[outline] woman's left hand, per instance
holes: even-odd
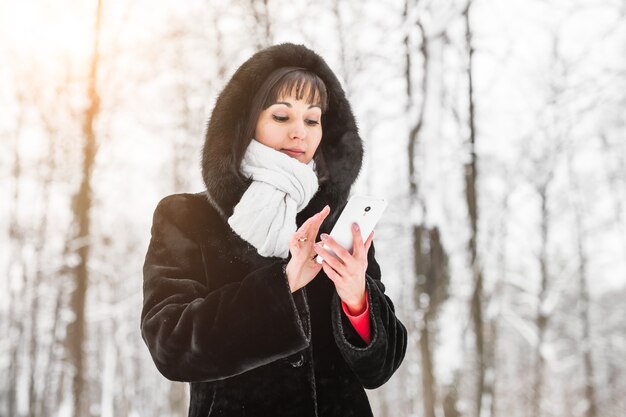
[[[353,251],[351,253],[340,245],[331,237],[325,234],[321,235],[322,241],[315,244],[315,251],[324,258],[322,267],[327,276],[332,280],[339,296],[346,305],[351,314],[360,314],[366,309],[365,290],[365,273],[368,267],[367,256],[373,237],[374,232],[372,231],[364,244],[357,224],[355,223],[352,228],[353,240]],[[338,259],[322,247],[322,242],[330,247],[340,259]]]

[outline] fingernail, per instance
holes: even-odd
[[[355,231],[359,231],[359,227],[357,223],[353,223],[353,227]]]
[[[322,240],[326,240],[327,239],[329,235],[325,233],[322,233],[320,236],[320,237]]]

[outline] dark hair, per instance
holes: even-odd
[[[240,167],[244,154],[254,135],[258,118],[262,111],[278,101],[281,96],[292,94],[300,101],[307,92],[306,101],[320,106],[323,115],[328,110],[328,96],[325,84],[321,78],[313,72],[299,67],[280,67],[271,72],[256,92],[251,102],[250,108],[247,114],[247,119],[243,127],[242,136],[238,142],[241,147],[235,150],[235,159],[236,167]],[[319,183],[325,182],[330,176],[323,155],[321,142],[313,157],[316,167]]]

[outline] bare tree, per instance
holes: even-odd
[[[340,67],[339,74],[343,80],[346,94],[348,97],[352,97],[355,92],[353,88],[353,76],[359,72],[360,68],[358,68],[360,63],[358,57],[352,56],[349,53],[352,49],[348,42],[353,37],[349,35],[349,31],[344,21],[344,17],[341,9],[341,5],[351,5],[352,3],[341,2],[340,0],[332,0],[331,4],[331,8],[335,23],[337,38],[337,42],[339,46],[339,57]]]
[[[559,130],[559,112],[548,112],[546,125],[540,127],[540,132],[546,132],[545,137],[541,136],[546,145],[536,144],[541,154],[533,158],[529,175],[540,200],[540,247],[538,255],[540,282],[537,298],[535,318],[534,317],[537,337],[534,354],[535,358],[534,375],[531,404],[531,416],[539,417],[543,414],[542,409],[543,393],[545,385],[545,356],[546,336],[552,312],[550,297],[551,277],[549,271],[549,266],[552,262],[548,255],[551,217],[549,207],[551,192],[550,188],[553,181],[559,157],[563,150],[563,144],[569,128],[565,127],[565,132]],[[564,93],[564,84],[562,80],[566,79],[567,67],[563,65],[559,50],[559,37],[557,33],[552,33],[552,66],[554,74],[549,81],[548,90],[547,107],[553,106],[560,107]],[[533,144],[525,146],[527,155],[532,155],[530,148]],[[538,113],[537,117],[540,121],[542,116]]]
[[[546,175],[542,176],[541,181],[537,186],[537,193],[539,194],[541,205],[541,217],[540,236],[541,246],[539,256],[539,262],[541,281],[538,296],[536,317],[535,321],[537,332],[537,342],[535,346],[535,379],[533,387],[533,396],[531,404],[531,415],[537,417],[541,416],[541,406],[545,361],[543,352],[549,316],[546,303],[549,288],[548,257],[548,252],[549,225],[550,219],[548,205],[548,188],[553,176],[553,172],[551,169]]]
[[[418,3],[406,0],[404,4],[403,18],[407,23],[407,28],[415,29],[419,35],[420,44],[418,50],[414,52],[408,31],[404,34],[405,75],[407,102],[407,112],[411,117],[408,141],[409,191],[410,205],[419,207],[419,211],[424,216],[420,222],[412,225],[413,266],[414,272],[413,300],[422,322],[410,324],[419,331],[419,349],[421,361],[421,378],[423,411],[425,417],[436,417],[437,386],[433,356],[435,343],[437,313],[443,302],[447,299],[449,279],[447,255],[442,243],[438,228],[428,226],[425,221],[428,208],[424,196],[419,188],[420,174],[416,167],[416,156],[424,123],[424,115],[429,96],[430,71],[429,38],[420,17],[415,22],[409,21],[412,10]],[[420,97],[418,106],[412,82],[414,69],[413,62],[415,58],[422,64],[420,69],[421,79],[418,92]]]
[[[41,310],[42,287],[45,281],[44,265],[47,254],[45,251],[48,233],[48,220],[51,216],[50,201],[52,190],[52,185],[55,175],[56,167],[55,148],[57,144],[56,140],[58,133],[56,128],[43,112],[41,116],[48,139],[48,148],[43,160],[39,165],[40,171],[39,180],[41,184],[42,206],[42,214],[36,234],[37,238],[35,245],[36,260],[33,278],[29,280],[30,303],[31,307],[29,324],[30,328],[28,353],[30,365],[29,386],[29,416],[34,417],[42,411],[40,394],[36,384],[47,376],[39,370],[40,344],[40,337],[41,331],[39,321]]]
[[[617,145],[611,142],[606,132],[601,132],[599,136],[601,148],[607,161],[603,166],[607,173],[607,179],[611,192],[610,194],[613,201],[613,206],[615,217],[615,221],[621,230],[618,234],[621,240],[624,254],[626,257],[626,210],[624,200],[622,195],[626,194],[624,190],[620,188],[620,180],[626,176],[626,156],[623,150]],[[609,161],[614,158],[616,167],[612,167]]]
[[[87,293],[89,274],[88,268],[90,249],[90,212],[92,204],[92,194],[91,181],[97,147],[95,124],[99,111],[99,105],[100,99],[97,84],[97,80],[99,61],[99,47],[102,13],[102,0],[98,0],[95,19],[95,30],[93,52],[88,80],[87,91],[88,105],[83,116],[82,132],[84,140],[82,174],[82,179],[79,189],[74,197],[72,206],[76,227],[74,240],[79,261],[73,271],[75,286],[71,294],[70,307],[74,314],[74,320],[68,327],[67,343],[71,362],[73,366],[73,377],[72,388],[74,413],[76,417],[86,416],[85,401],[88,397],[85,392],[84,357],[83,346],[85,338],[85,304]]]
[[[590,298],[588,284],[589,255],[586,245],[587,231],[583,219],[586,215],[580,198],[581,190],[572,163],[573,156],[569,151],[567,161],[567,165],[571,181],[574,218],[574,228],[577,260],[578,264],[578,298],[579,304],[578,313],[581,326],[580,343],[580,351],[583,370],[583,379],[585,402],[586,406],[585,417],[597,417],[597,411],[596,388],[594,379],[595,371],[592,355],[592,341],[590,321]]]
[[[471,8],[473,4],[473,0],[468,0],[463,13],[466,31],[465,37],[468,62],[467,69],[468,91],[468,103],[469,151],[470,159],[465,165],[465,182],[466,202],[468,210],[470,225],[470,238],[468,244],[469,262],[473,278],[473,289],[470,308],[474,334],[474,345],[476,358],[475,371],[476,372],[474,413],[476,417],[480,417],[483,406],[483,396],[488,392],[492,392],[492,387],[486,388],[485,383],[485,376],[489,365],[486,359],[486,332],[484,326],[484,320],[483,305],[484,301],[483,278],[483,272],[478,253],[478,222],[479,218],[477,189],[478,175],[478,159],[476,151],[476,126],[475,103],[473,71],[474,48],[472,40],[472,29],[470,15]]]
[[[19,354],[23,340],[24,326],[21,318],[20,299],[23,299],[24,293],[23,287],[26,281],[25,265],[19,250],[25,244],[25,235],[19,220],[20,202],[20,194],[22,174],[22,159],[19,148],[21,132],[25,122],[25,114],[21,110],[18,114],[16,128],[14,132],[13,151],[13,163],[12,176],[14,185],[10,211],[9,236],[11,254],[9,258],[7,274],[9,285],[9,301],[8,316],[6,323],[8,338],[12,342],[8,347],[8,354],[10,359],[7,371],[7,378],[4,383],[8,385],[6,389],[6,407],[8,415],[17,415],[17,394],[15,381],[17,381],[20,370]],[[22,280],[22,285],[15,290],[11,289],[11,284],[14,279]],[[17,103],[25,104],[25,96],[18,92],[16,99]]]
[[[256,49],[259,50],[264,48],[272,44],[274,36],[273,33],[269,8],[269,0],[247,0],[249,3],[249,7],[251,11],[255,26],[256,30],[254,31],[260,35],[255,37]],[[256,32],[260,29],[260,33]]]

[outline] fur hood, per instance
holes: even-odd
[[[358,133],[356,122],[348,101],[338,79],[321,57],[305,46],[286,43],[273,46],[256,53],[239,67],[218,97],[208,124],[202,158],[202,173],[209,201],[225,220],[232,215],[234,208],[251,182],[244,179],[235,163],[233,138],[244,128],[245,114],[249,111],[254,94],[258,90],[265,79],[274,69],[285,66],[297,66],[313,71],[324,81],[328,94],[328,108],[322,117],[323,134],[320,146],[328,169],[329,179],[320,184],[320,188],[307,207],[299,213],[296,220],[298,225],[328,204],[332,209],[326,223],[334,224],[336,217],[347,201],[351,187],[358,176],[362,165],[363,145]]]

